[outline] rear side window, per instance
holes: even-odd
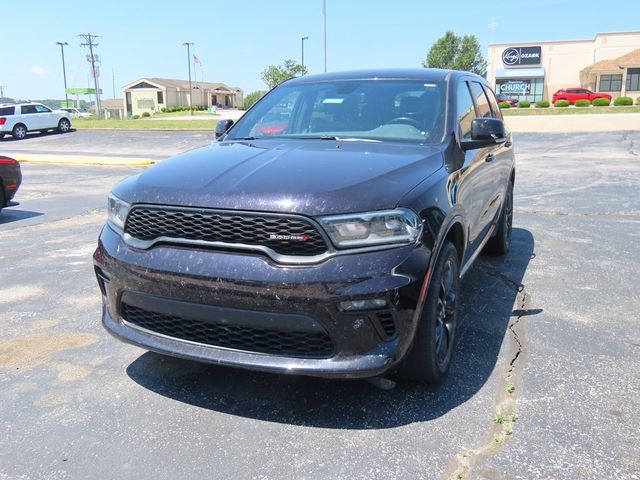
[[[21,113],[24,114],[33,114],[37,113],[34,105],[22,105],[21,108]]]
[[[0,116],[7,116],[14,115],[15,109],[15,107],[11,106],[9,107],[0,107]]]
[[[458,84],[456,95],[456,116],[460,130],[461,139],[471,139],[471,123],[476,116],[473,101],[468,87],[466,82],[463,81]]]
[[[469,82],[478,112],[478,117],[492,117],[492,114],[487,97],[480,83],[473,81]]]

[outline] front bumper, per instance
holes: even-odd
[[[380,375],[398,363],[410,348],[416,328],[415,310],[430,254],[424,246],[407,246],[374,252],[333,257],[317,265],[298,267],[284,267],[257,253],[222,251],[161,245],[145,250],[130,248],[108,224],[102,231],[94,260],[103,293],[103,324],[110,333],[119,339],[159,353],[210,363],[255,370],[339,378],[360,378]],[[179,315],[211,322],[214,326],[251,323],[250,327],[286,329],[298,322],[308,331],[325,331],[333,346],[331,354],[316,358],[301,354],[274,354],[181,338],[132,323],[123,310],[131,303],[180,323]],[[393,333],[381,327],[378,311],[344,312],[337,307],[341,301],[383,297],[388,303],[384,314],[393,319]]]

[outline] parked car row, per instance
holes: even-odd
[[[53,110],[41,104],[29,102],[22,103],[0,104],[0,139],[8,134],[13,136],[17,141],[26,138],[28,132],[37,131],[44,133],[50,130],[56,130],[60,133],[66,133],[70,131],[71,127],[71,116],[69,112],[61,110]]]

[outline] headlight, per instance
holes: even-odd
[[[111,193],[108,198],[108,221],[114,226],[120,230],[124,230],[124,227],[127,215],[131,205],[123,201]]]
[[[422,223],[415,213],[407,209],[396,209],[394,210],[322,217],[318,219],[337,248],[349,248],[401,243],[413,243],[418,239],[422,229]]]

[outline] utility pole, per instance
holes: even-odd
[[[99,44],[95,42],[99,36],[89,33],[77,35],[84,40],[85,43],[82,43],[81,46],[88,46],[90,51],[90,59],[92,70],[91,70],[94,81],[94,85],[96,92],[95,96],[96,100],[96,112],[98,117],[101,117],[102,109],[101,110],[100,94],[98,78],[98,73],[95,66],[96,60],[93,50],[94,47],[98,47]]]
[[[68,100],[67,87],[66,70],[65,63],[64,50],[64,46],[66,46],[69,44],[66,42],[55,42],[60,46],[61,50],[62,62],[65,93],[65,107],[68,107]]]
[[[310,38],[307,36],[303,36],[305,37],[301,37],[301,64],[303,68],[304,66],[304,44],[305,40],[307,40]]]
[[[324,43],[324,72],[327,72],[327,28],[326,7],[326,0],[323,0],[323,21]]]
[[[193,115],[192,98],[192,94],[191,71],[191,65],[190,46],[195,44],[192,42],[184,42],[183,45],[187,46],[188,68],[189,90],[189,104],[190,110],[189,108],[190,115]]]
[[[111,98],[115,99],[116,98],[115,91],[115,75],[113,67],[112,70],[112,91],[113,97]]]

